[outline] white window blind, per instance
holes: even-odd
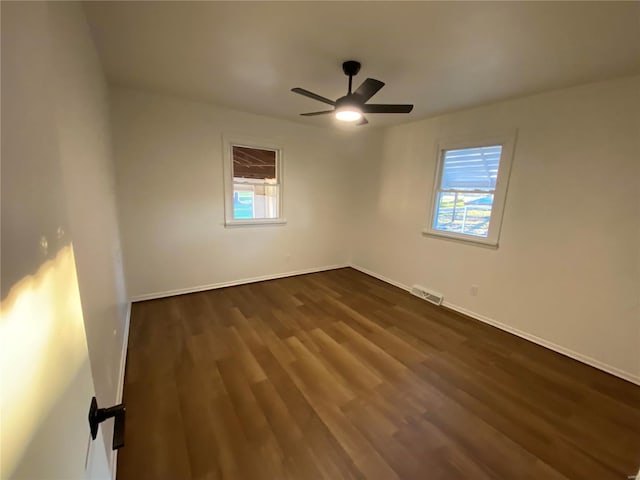
[[[490,191],[495,191],[502,149],[501,145],[449,150],[444,152],[444,162],[442,175],[441,190]]]

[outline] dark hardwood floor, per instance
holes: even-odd
[[[246,480],[391,479],[529,479],[620,480],[637,471],[640,464],[640,391],[639,387],[484,324],[430,304],[351,268],[324,272],[133,304],[124,397],[127,407],[126,445],[118,456],[118,479],[241,479]]]

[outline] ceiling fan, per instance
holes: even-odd
[[[342,67],[344,74],[349,77],[348,92],[345,96],[341,97],[334,101],[299,87],[293,88],[291,91],[333,106],[335,107],[331,110],[305,113],[300,114],[303,116],[314,116],[335,113],[335,117],[339,120],[350,122],[357,122],[357,126],[369,123],[364,116],[365,113],[408,113],[412,111],[414,105],[408,104],[367,104],[366,102],[378,92],[386,83],[368,77],[353,93],[352,90],[352,77],[358,74],[361,67],[361,63],[351,60],[343,63]]]

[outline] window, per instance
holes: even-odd
[[[242,225],[284,223],[282,216],[282,149],[267,142],[244,141],[225,138],[225,222],[226,226]]]
[[[487,138],[480,140],[464,140],[444,142],[439,144],[436,175],[430,223],[424,233],[497,246],[505,201],[515,135],[508,136]]]

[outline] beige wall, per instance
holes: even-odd
[[[447,302],[507,328],[636,381],[640,381],[640,197],[640,76],[578,87],[481,107],[388,129],[378,137],[371,135],[367,153],[361,159],[359,170],[371,174],[358,177],[355,236],[352,252],[354,264],[404,285],[420,284],[443,293]],[[421,231],[426,225],[435,169],[437,139],[519,129],[499,248],[492,249],[421,235]],[[471,296],[470,285],[479,285],[478,296]]]
[[[349,217],[345,203],[351,184],[344,171],[359,150],[358,136],[225,109],[206,104],[135,90],[114,88],[111,95],[114,142],[123,245],[129,295],[135,299],[201,288],[222,283],[346,264],[348,250],[345,239]],[[228,134],[262,138],[280,145],[284,148],[284,206],[287,225],[224,228],[222,134]]]
[[[81,4],[67,2],[50,9],[52,60],[54,67],[52,89],[56,104],[58,138],[64,178],[67,211],[72,236],[89,351],[97,398],[100,405],[113,405],[119,401],[122,360],[128,304],[122,262],[115,190],[114,168],[112,158],[107,85]],[[112,420],[102,427],[106,445],[111,443]],[[113,455],[109,447],[108,456]]]
[[[26,314],[21,318],[20,330],[10,330],[9,318],[2,318],[3,341],[20,346],[19,353],[32,362],[40,361],[37,374],[27,368],[29,363],[3,358],[3,365],[12,373],[11,384],[3,386],[3,393],[13,394],[26,384],[32,393],[22,403],[38,409],[38,422],[29,416],[20,419],[20,431],[28,440],[16,474],[22,478],[40,478],[35,472],[66,478],[72,469],[84,469],[87,441],[87,411],[94,388],[100,404],[108,406],[117,402],[127,303],[121,261],[110,144],[106,85],[81,5],[70,2],[2,2],[2,297],[19,282],[35,282],[44,275],[41,271],[72,244],[74,255],[65,254],[64,268],[77,269],[72,274],[55,276],[57,263],[53,262],[54,289],[36,294],[25,293]],[[70,292],[74,290],[82,311],[75,318],[67,313],[75,298]],[[111,424],[101,426],[105,441],[100,446],[111,445]],[[41,237],[47,238],[48,254],[39,246]],[[77,282],[66,291],[61,281]],[[100,476],[108,476],[108,466],[104,463]],[[106,458],[111,459],[111,448],[106,448]],[[77,318],[85,324],[79,327],[73,322]],[[80,436],[80,448],[74,441]]]

